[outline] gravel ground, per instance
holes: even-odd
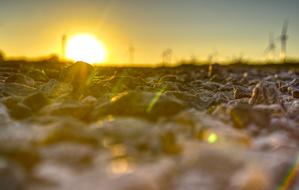
[[[69,66],[51,60],[38,63],[15,61],[0,63],[0,190],[84,190],[88,189],[111,190],[270,190],[299,190],[299,66],[295,64],[252,66],[239,64],[228,66],[213,65],[207,66],[182,65],[177,67],[140,68],[94,67],[80,62]]]

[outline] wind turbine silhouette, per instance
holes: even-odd
[[[66,58],[66,47],[67,39],[67,35],[63,34],[65,35],[63,35],[61,41],[62,39],[61,44],[61,52],[62,50],[61,54],[63,60],[64,59]]]
[[[129,61],[131,64],[134,63],[135,55],[135,49],[133,45],[130,45],[128,50],[129,56]]]
[[[275,57],[275,53],[276,47],[273,35],[274,34],[270,33],[269,38],[269,44],[267,48],[265,49],[265,53],[268,57],[273,59]]]
[[[288,31],[288,20],[286,20],[283,25],[282,31],[280,36],[277,38],[280,40],[281,44],[281,48],[280,57],[282,61],[285,61],[287,57],[287,42],[289,37],[287,33]]]
[[[173,50],[170,48],[166,49],[166,50],[162,52],[162,63],[171,63],[172,62]]]

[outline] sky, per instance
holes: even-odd
[[[9,57],[27,57],[32,58],[61,53],[61,38],[63,34],[71,35],[83,33],[95,34],[107,47],[109,54],[109,62],[122,63],[128,62],[129,58],[128,48],[131,44],[135,49],[135,63],[153,63],[160,62],[164,50],[169,48],[173,49],[173,61],[188,60],[192,57],[201,60],[207,60],[210,55],[214,55],[215,59],[228,60],[239,57],[252,60],[263,59],[264,51],[268,44],[270,32],[277,38],[281,32],[283,23],[288,18],[289,26],[288,57],[299,57],[299,0],[293,0],[47,0],[0,0],[0,49]],[[279,53],[279,44],[277,40],[277,56]]]

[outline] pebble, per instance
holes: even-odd
[[[44,70],[40,70],[34,69],[35,70],[30,70],[26,75],[30,77],[36,81],[43,82],[47,82],[49,79]]]
[[[76,96],[80,95],[84,92],[91,81],[92,76],[94,69],[92,65],[82,62],[77,62],[66,69],[64,75],[63,73],[62,80],[65,82],[70,83],[73,87],[73,94],[77,95]]]
[[[152,120],[156,120],[161,117],[168,117],[174,115],[182,110],[186,109],[186,105],[185,105],[179,100],[173,97],[166,96],[161,92],[154,93],[148,92],[135,92],[133,91],[113,97],[110,102],[98,108],[98,115],[101,116],[109,115],[126,116],[130,116],[141,117],[146,118]],[[128,108],[130,109],[123,109]]]
[[[7,161],[1,158],[0,159],[0,189],[5,190],[19,190],[24,188],[26,179],[25,175],[21,168],[16,165],[17,164],[10,163]]]
[[[30,77],[25,75],[19,74],[15,74],[13,75],[8,77],[5,81],[7,83],[16,83],[23,84],[28,86],[32,86],[33,87],[35,83],[35,81]]]
[[[250,105],[237,105],[239,106],[232,107],[230,111],[231,120],[232,120],[234,127],[242,129],[243,128],[245,128],[251,124],[253,124],[263,128],[266,128],[270,126],[270,114],[266,111],[262,109],[255,109],[254,111]]]
[[[292,97],[295,98],[299,98],[299,89],[294,89],[292,92]]]
[[[250,90],[245,88],[246,87],[235,87],[234,90],[234,98],[237,99],[246,98],[250,98],[251,96]]]
[[[275,84],[270,82],[264,81],[262,81],[257,84],[252,91],[251,99],[250,99],[249,103],[252,104],[271,104],[280,103],[280,94]]]
[[[20,96],[22,97],[27,96],[35,92],[36,88],[23,84],[15,83],[6,83],[4,86],[0,87],[0,91],[3,91],[6,95],[7,96]]]
[[[49,100],[43,93],[39,92],[37,93],[35,93],[27,97],[23,100],[24,105],[28,106],[33,112],[36,112],[43,108],[45,106],[49,104]]]
[[[19,103],[15,105],[10,108],[9,107],[9,112],[12,118],[19,120],[25,119],[31,116],[32,114],[32,113],[31,109],[27,106],[21,103]]]

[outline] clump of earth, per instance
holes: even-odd
[[[70,65],[65,65],[58,62],[45,62],[39,63],[14,61],[0,63],[0,190],[84,190],[88,189],[113,190],[219,190],[227,189],[246,190],[299,189],[299,67],[295,64],[253,66],[240,64],[227,66],[214,65],[206,66],[184,65],[176,67],[143,68],[125,67],[96,67],[81,62]]]

